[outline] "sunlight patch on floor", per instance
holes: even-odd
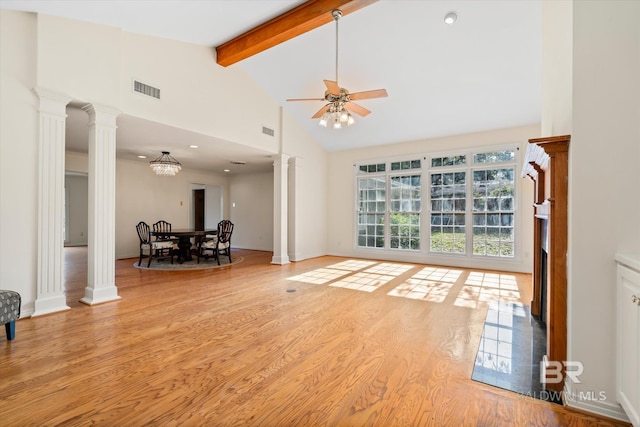
[[[444,301],[452,288],[462,274],[462,270],[454,270],[442,268],[426,267],[415,274],[400,285],[388,293],[387,295],[440,303]]]
[[[329,285],[329,286],[347,288],[367,292],[372,292],[413,268],[413,265],[390,263],[379,263],[363,271],[355,273]]]
[[[352,274],[352,272],[359,271],[378,263],[373,261],[351,260],[347,260],[321,268],[316,269],[305,273],[287,278],[286,280],[296,281],[314,284],[325,284],[336,280],[347,275]]]
[[[338,263],[327,266],[327,268],[343,270],[354,271],[358,271],[376,264],[378,263],[373,261],[353,260],[348,260],[344,261]]]
[[[489,370],[500,372],[506,374],[511,374],[514,356],[513,337],[514,317],[525,317],[526,315],[523,305],[521,303],[513,304],[495,302],[491,304],[492,309],[488,312],[475,364]]]
[[[343,270],[339,270],[331,268],[319,268],[302,274],[287,278],[286,280],[297,281],[306,283],[317,284],[325,284],[352,273]]]
[[[350,275],[336,282],[330,284],[329,286],[345,288],[350,289],[367,292],[372,292],[394,279],[395,276],[372,273],[359,272]]]
[[[462,307],[473,308],[477,308],[480,302],[485,303],[492,301],[512,302],[516,303],[520,302],[520,294],[518,288],[516,277],[509,274],[478,272],[470,272],[468,277],[463,287],[458,295],[454,305]]]
[[[415,267],[412,265],[403,264],[387,263],[380,263],[365,270],[364,273],[374,273],[393,276],[397,277]]]

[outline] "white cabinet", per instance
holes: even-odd
[[[617,399],[635,427],[640,427],[640,257],[619,255],[615,257],[618,262],[617,273],[617,331]]]

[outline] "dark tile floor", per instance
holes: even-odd
[[[512,391],[538,399],[561,403],[560,397],[555,393],[546,391],[540,381],[540,362],[546,352],[546,329],[543,323],[531,317],[529,307],[514,303],[492,302],[488,310],[472,376],[473,380]]]

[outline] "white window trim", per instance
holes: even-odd
[[[417,258],[424,263],[447,263],[451,265],[459,265],[466,260],[471,261],[490,262],[496,264],[518,264],[522,262],[522,221],[520,209],[522,186],[520,176],[521,164],[520,142],[511,143],[482,146],[418,154],[359,160],[355,162],[353,175],[355,192],[353,196],[354,206],[352,247],[354,252],[364,257],[371,256],[377,257],[384,256],[391,258],[404,254],[415,263]],[[467,194],[473,194],[473,170],[486,169],[503,166],[514,167],[514,253],[513,257],[499,257],[484,255],[473,255],[472,239],[466,239],[465,254],[430,252],[430,226],[431,208],[430,173],[438,170],[455,171],[467,171],[469,175],[466,180]],[[385,208],[385,248],[358,247],[358,223],[359,209],[358,178],[382,176],[387,177],[414,173],[420,171],[422,192],[420,219],[420,249],[390,249],[390,239],[389,206]],[[473,164],[473,154],[489,152],[511,150],[515,152],[514,161]],[[431,167],[431,158],[457,156],[466,155],[468,160],[462,165]],[[391,171],[391,163],[399,161],[408,161],[421,159],[421,168]],[[359,166],[386,163],[385,172],[360,173]],[[465,227],[472,227],[472,218],[473,212],[472,208],[465,212],[466,218]],[[390,194],[390,180],[386,179],[386,195]]]

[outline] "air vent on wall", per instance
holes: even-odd
[[[244,161],[232,161],[234,160],[230,161],[231,164],[236,165],[244,165],[247,163]]]
[[[156,98],[156,99],[160,99],[160,89],[151,86],[141,82],[134,80],[134,92],[141,93],[141,94]]]
[[[275,133],[274,129],[271,129],[267,127],[263,126],[262,129],[262,133],[266,135],[272,136],[273,137]]]

